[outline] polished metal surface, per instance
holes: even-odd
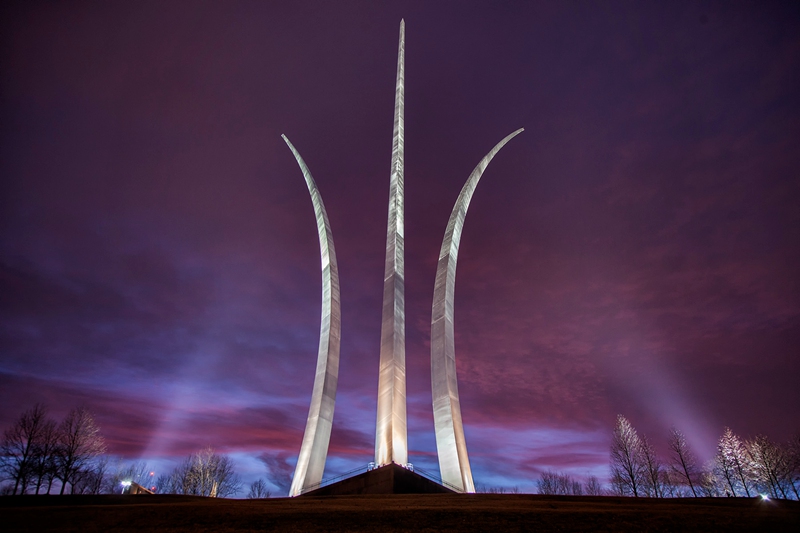
[[[406,391],[404,286],[404,76],[405,24],[401,20],[398,54],[383,296],[375,452],[375,464],[379,466],[391,463],[406,465],[408,461]],[[451,214],[439,256],[434,292],[431,325],[431,364],[434,419],[441,476],[445,484],[465,492],[475,492],[465,441],[457,383],[454,338],[454,296],[457,256],[466,213],[477,184],[489,163],[504,145],[524,129],[519,129],[503,139],[478,164],[462,189]],[[286,137],[282,136],[294,155],[304,175],[314,206],[319,236],[322,267],[322,313],[318,359],[310,409],[302,445],[290,492],[292,497],[321,482],[330,439],[338,375],[340,335],[340,304],[338,272],[330,227],[325,209],[315,183],[302,158]]]
[[[456,268],[459,244],[468,207],[477,185],[488,164],[504,145],[524,129],[519,129],[503,139],[483,158],[470,175],[459,195],[449,219],[439,256],[434,289],[431,325],[431,356],[432,388],[435,430],[441,477],[443,481],[466,492],[475,492],[467,451],[462,421],[456,371],[454,337],[454,297]]]
[[[398,53],[391,170],[382,315],[379,380],[377,410],[375,455],[375,463],[379,465],[390,463],[406,464],[408,460],[406,409],[405,328],[404,303],[404,107],[404,46],[405,24],[401,20]]]
[[[338,376],[341,328],[340,295],[338,269],[331,229],[323,202],[314,180],[301,156],[285,135],[281,135],[294,155],[306,181],[314,209],[319,237],[322,275],[322,306],[318,357],[311,401],[306,427],[290,491],[290,496],[297,496],[307,487],[318,484],[322,480],[329,444],[334,412]]]

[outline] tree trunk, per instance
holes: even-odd
[[[682,467],[686,478],[694,497],[697,497],[697,494],[693,485],[690,474],[688,470],[688,468],[682,455],[680,457]]]
[[[798,490],[794,480],[790,479],[789,481],[792,489],[795,494],[795,496],[797,500],[800,500],[800,495],[798,492]]]
[[[747,497],[751,497],[747,483],[741,470],[741,469],[737,468],[739,476],[740,479],[743,485],[744,490],[745,490]]]

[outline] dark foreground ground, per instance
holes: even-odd
[[[400,532],[485,531],[494,533],[540,531],[665,531],[772,531],[800,532],[800,502],[734,498],[660,500],[606,497],[569,497],[501,494],[431,494],[309,497],[256,500],[212,499],[169,495],[43,496],[0,496],[0,528],[4,531],[112,532],[175,531],[211,532],[244,531],[320,532]]]

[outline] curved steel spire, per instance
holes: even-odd
[[[405,26],[401,19],[398,52],[392,158],[391,166],[383,299],[375,451],[375,462],[379,465],[390,463],[406,464],[408,460],[406,402],[405,329],[404,302],[404,48]]]
[[[320,245],[322,276],[322,307],[318,356],[311,402],[305,431],[290,491],[290,496],[299,495],[304,489],[321,481],[324,470],[331,432],[338,378],[341,326],[340,295],[338,269],[332,234],[326,211],[315,182],[303,159],[285,135],[281,136],[293,153],[304,176],[314,208]]]
[[[434,289],[431,325],[431,356],[432,388],[435,430],[441,477],[443,481],[466,492],[475,492],[464,435],[458,390],[455,360],[454,333],[454,296],[456,268],[459,244],[468,207],[477,185],[488,164],[504,145],[524,129],[519,129],[501,140],[478,164],[461,190],[450,217],[440,251]]]

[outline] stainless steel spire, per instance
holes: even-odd
[[[320,245],[322,276],[322,308],[318,356],[311,402],[305,431],[290,491],[290,496],[296,496],[309,486],[318,484],[322,480],[330,438],[338,378],[341,329],[340,295],[338,269],[332,234],[326,211],[315,182],[303,159],[285,135],[281,136],[293,153],[304,176],[314,208]]]
[[[390,463],[406,464],[408,456],[406,410],[405,322],[404,309],[404,67],[404,44],[405,24],[401,20],[398,53],[393,138],[384,282],[380,355],[380,361],[375,450],[375,462],[379,465]]]
[[[398,53],[383,296],[375,452],[375,464],[382,465],[393,463],[408,465],[406,393],[404,282],[404,74],[405,24],[401,20]],[[454,332],[454,291],[458,249],[468,206],[484,170],[503,146],[523,130],[519,129],[502,140],[484,157],[473,171],[462,189],[451,214],[440,252],[435,283],[431,323],[431,364],[434,419],[441,477],[448,485],[466,492],[475,492],[466,446],[460,408],[455,361]],[[283,136],[303,172],[314,206],[319,236],[322,267],[322,312],[319,351],[311,404],[302,446],[290,492],[293,496],[320,482],[323,474],[330,438],[338,376],[340,335],[340,319],[338,271],[329,221],[316,185],[302,158],[287,138]]]
[[[508,141],[524,130],[519,129],[503,139],[480,161],[461,190],[450,217],[440,251],[436,275],[431,320],[431,356],[432,388],[435,430],[441,477],[443,481],[466,492],[475,492],[466,446],[460,407],[455,360],[454,333],[454,295],[456,268],[459,244],[468,207],[481,176],[491,160]]]

